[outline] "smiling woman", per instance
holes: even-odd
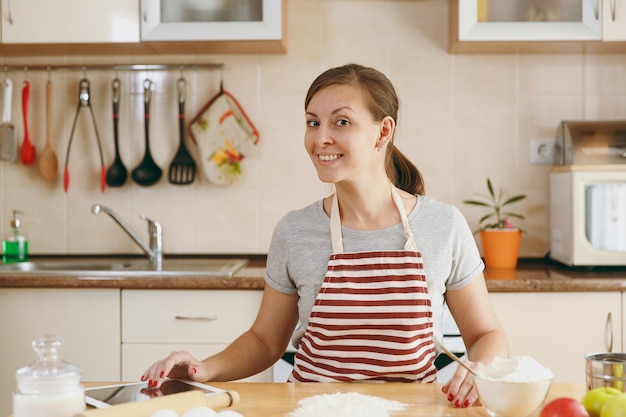
[[[474,367],[508,355],[507,343],[500,325],[492,310],[482,273],[484,267],[469,227],[457,208],[436,201],[424,195],[424,181],[419,171],[393,144],[399,101],[391,81],[376,69],[349,64],[324,71],[312,84],[305,98],[306,127],[304,145],[321,181],[335,185],[335,193],[298,210],[287,213],[276,226],[268,254],[263,298],[255,324],[221,353],[199,361],[186,352],[176,352],[153,364],[141,377],[157,388],[167,376],[189,378],[198,381],[236,380],[254,374],[270,366],[282,356],[291,340],[296,352],[289,381],[322,382],[378,381],[393,382],[433,382],[437,380],[435,337],[441,339],[444,304],[448,305],[464,340],[468,341],[468,366]],[[460,366],[442,389],[454,407],[468,407],[479,399],[470,374]]]

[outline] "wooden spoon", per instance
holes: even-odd
[[[51,80],[48,80],[46,86],[46,143],[39,160],[38,168],[41,174],[44,179],[52,181],[56,179],[58,172],[58,159],[52,144],[52,85]]]
[[[460,365],[464,368],[471,374],[474,376],[478,376],[477,375],[476,371],[471,368],[465,363],[458,358],[455,354],[450,351],[435,337],[433,337],[434,343],[438,349],[439,349],[451,359]]]

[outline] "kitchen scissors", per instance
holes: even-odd
[[[101,165],[101,174],[100,179],[101,191],[104,192],[106,180],[106,176],[101,142],[94,114],[90,100],[90,83],[85,77],[79,81],[79,101],[72,127],[67,149],[64,170],[64,189],[67,193],[69,186],[70,180],[68,163],[69,159],[70,151],[77,121],[81,108],[87,107],[91,116],[97,141]]]

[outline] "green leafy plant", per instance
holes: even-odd
[[[520,194],[507,198],[505,198],[501,189],[499,189],[497,195],[489,178],[487,178],[487,187],[489,192],[489,196],[483,196],[482,200],[475,199],[465,200],[462,203],[489,208],[492,211],[479,219],[479,229],[473,233],[475,234],[482,230],[489,229],[497,229],[516,228],[511,223],[509,219],[511,218],[524,219],[524,216],[510,211],[504,211],[504,207],[520,201],[527,197],[526,195]]]

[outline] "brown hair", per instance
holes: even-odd
[[[323,89],[332,85],[354,85],[360,87],[364,94],[367,106],[374,119],[379,121],[388,116],[392,117],[396,124],[399,105],[399,100],[394,87],[388,78],[377,70],[356,64],[348,64],[342,66],[329,69],[317,77],[309,88],[305,100],[305,109],[307,108],[313,96]],[[394,146],[393,137],[388,144],[385,159],[385,169],[388,177],[395,186],[412,194],[424,195],[425,189],[423,177],[415,165]]]

